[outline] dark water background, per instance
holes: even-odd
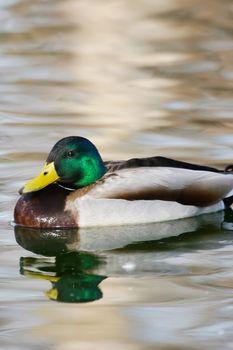
[[[14,230],[10,223],[18,189],[41,168],[48,151],[57,140],[68,135],[80,135],[90,138],[97,146],[105,159],[119,159],[157,155],[161,155],[222,167],[232,162],[233,142],[232,94],[233,68],[233,1],[131,0],[66,0],[0,0],[0,186],[0,348],[5,350],[74,349],[193,349],[233,349],[233,242],[231,218],[223,213],[171,223],[134,227],[102,229],[78,232],[41,232]],[[56,298],[63,302],[53,301],[49,298]]]

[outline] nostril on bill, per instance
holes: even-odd
[[[43,175],[47,175],[49,173],[47,171],[43,173]]]

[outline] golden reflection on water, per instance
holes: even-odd
[[[231,80],[227,79],[232,72],[229,10],[214,0],[209,11],[209,2],[197,3],[178,1],[107,1],[75,1],[57,1],[56,5],[40,1],[20,1],[7,8],[5,32],[2,49],[3,81],[4,90],[0,100],[2,109],[4,130],[12,139],[12,149],[20,142],[20,149],[26,149],[30,143],[30,152],[46,152],[57,139],[70,134],[80,134],[92,138],[100,148],[105,157],[123,158],[136,155],[141,156],[157,154],[210,163],[223,163],[231,161],[231,137],[232,117]],[[21,139],[26,134],[26,140]]]
[[[103,298],[89,304],[68,305],[49,301],[44,293],[48,288],[48,280],[28,279],[18,273],[20,257],[31,260],[29,253],[16,246],[12,231],[8,226],[19,189],[26,180],[37,173],[53,144],[62,137],[73,134],[89,137],[97,145],[105,159],[160,155],[209,164],[224,165],[232,162],[233,139],[232,134],[232,87],[233,69],[232,2],[228,0],[185,1],[181,0],[109,0],[92,1],[88,0],[3,0],[0,4],[0,72],[0,176],[1,264],[0,276],[2,284],[0,295],[2,310],[1,329],[5,335],[12,331],[16,337],[1,337],[1,344],[5,349],[18,348],[34,350],[47,348],[72,350],[77,348],[96,349],[96,344],[104,350],[121,346],[125,349],[201,349],[219,350],[225,344],[227,349],[232,344],[232,244],[230,234],[220,227],[209,226],[189,243],[185,244],[184,238],[174,244],[169,241],[167,252],[151,243],[149,249],[139,245],[139,250],[107,252],[107,264],[97,268],[100,275],[109,276],[101,282],[100,287],[104,294]],[[98,243],[94,235],[92,240],[79,241],[88,249],[93,242]],[[114,242],[105,235],[102,245],[107,243],[109,250]],[[118,235],[126,246],[130,237],[123,233]],[[101,245],[95,248],[101,252]]]

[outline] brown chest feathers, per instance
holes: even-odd
[[[22,195],[19,199],[15,207],[14,216],[14,220],[16,224],[29,227],[46,228],[66,227],[69,228],[73,227],[77,227],[77,223],[70,210],[65,210],[66,203],[66,199],[70,193],[70,191],[60,187],[56,185],[51,185],[42,190],[37,192],[33,192]]]

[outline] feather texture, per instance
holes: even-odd
[[[122,169],[110,174],[102,181],[95,186],[88,192],[88,196],[95,198],[125,199],[130,200],[157,200],[175,201],[183,204],[201,206],[205,206],[215,204],[223,198],[227,196],[229,192],[233,189],[233,175],[205,171],[175,168],[158,167],[146,168],[142,167],[135,169]]]
[[[78,217],[79,227],[95,226],[102,225],[117,225],[143,223],[165,221],[194,216],[206,213],[216,212],[224,208],[222,198],[226,197],[233,188],[233,175],[207,171],[175,168],[157,167],[147,168],[142,167],[135,169],[120,169],[112,173],[108,173],[104,178],[88,188],[77,190],[68,197],[66,209],[73,211],[73,215]]]

